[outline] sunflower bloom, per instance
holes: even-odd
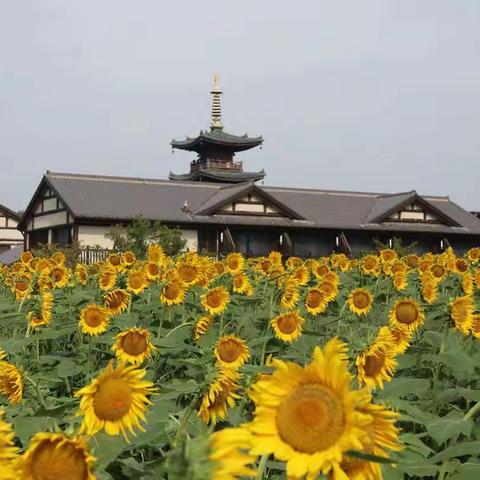
[[[96,480],[93,470],[94,459],[89,453],[86,440],[82,438],[71,438],[61,433],[37,433],[31,440],[30,445],[26,452],[21,456],[18,462],[18,467],[22,480],[53,479],[88,480]]]
[[[106,331],[109,325],[110,315],[107,309],[101,305],[91,304],[84,307],[81,311],[79,324],[84,334],[93,335],[98,335]]]
[[[395,359],[395,341],[389,329],[386,327],[380,330],[379,334],[371,346],[357,357],[356,362],[358,373],[358,379],[361,385],[365,385],[371,389],[378,387],[382,389],[384,382],[390,381],[393,377],[397,363]]]
[[[368,255],[362,259],[361,264],[361,270],[365,275],[369,275],[378,276],[380,273],[380,263],[378,257],[374,255]]]
[[[144,273],[143,270],[131,270],[129,275],[127,279],[127,289],[137,295],[138,295],[148,286],[148,282]]]
[[[132,366],[120,365],[114,369],[111,361],[104,371],[88,385],[75,393],[75,396],[80,398],[80,406],[78,415],[84,417],[81,425],[80,432],[91,436],[102,430],[112,437],[121,433],[127,438],[127,430],[135,436],[134,427],[144,431],[140,423],[143,419],[148,405],[152,404],[148,397],[157,391],[152,382],[143,380],[146,370]]]
[[[24,387],[23,376],[16,366],[4,360],[0,360],[0,394],[6,397],[10,403],[14,404],[21,403],[23,396],[23,391]]]
[[[165,262],[166,256],[164,251],[160,244],[153,244],[149,246],[148,251],[148,260],[155,263],[159,264],[163,264]]]
[[[98,281],[99,288],[103,291],[108,291],[114,288],[116,284],[117,278],[117,271],[112,267],[110,266],[103,269],[99,276]]]
[[[183,303],[186,295],[187,288],[185,284],[179,279],[173,279],[163,287],[160,296],[160,301],[168,306],[177,305]]]
[[[225,260],[225,267],[228,272],[232,274],[236,274],[241,272],[244,268],[245,264],[245,260],[242,254],[238,253],[230,253]]]
[[[213,463],[212,480],[234,480],[243,476],[251,477],[256,475],[256,471],[249,466],[257,460],[255,456],[251,455],[248,451],[251,446],[251,435],[247,428],[228,428],[212,433],[209,438],[209,442],[210,452],[208,458]]]
[[[217,342],[214,351],[218,366],[223,369],[230,369],[237,370],[249,359],[250,355],[249,348],[243,340],[233,335],[221,337]]]
[[[271,325],[274,331],[276,337],[286,342],[291,343],[302,335],[302,328],[304,320],[296,310],[292,312],[283,314],[278,316],[271,321]]]
[[[110,315],[114,316],[123,313],[128,308],[131,298],[131,294],[125,290],[121,289],[115,289],[108,293],[104,297],[104,305],[108,311]]]
[[[196,323],[194,331],[194,340],[197,341],[204,335],[206,334],[213,322],[214,318],[210,315],[205,315],[201,317],[200,317],[198,321]]]
[[[209,386],[202,398],[201,404],[197,415],[206,423],[216,424],[218,420],[222,420],[226,417],[228,407],[233,408],[237,400],[242,398],[236,393],[239,387],[238,382],[240,375],[234,371],[231,370],[219,372],[216,378]]]
[[[397,301],[391,310],[389,316],[390,324],[392,329],[401,328],[411,332],[415,331],[424,322],[425,316],[423,311],[415,300],[406,298]]]
[[[456,328],[466,335],[468,334],[472,325],[473,319],[473,312],[474,308],[473,301],[472,297],[468,296],[464,296],[455,299],[450,303],[451,315],[455,328]]]
[[[245,273],[241,272],[242,273],[235,274],[232,281],[233,285],[233,290],[235,293],[244,294],[250,297],[253,293],[253,289],[247,276]]]
[[[276,360],[272,361],[275,370],[272,375],[262,375],[249,393],[256,406],[253,421],[248,425],[252,435],[252,448],[250,452],[255,455],[264,455],[273,454],[277,460],[286,461],[287,477],[315,479],[320,473],[327,474],[342,461],[345,452],[349,450],[363,450],[368,442],[367,428],[372,422],[372,417],[358,411],[357,407],[370,400],[370,396],[364,389],[355,391],[351,389],[352,377],[348,370],[346,355],[347,346],[337,339],[330,340],[323,350],[316,346],[311,364],[303,368],[295,363]]]
[[[87,285],[88,279],[88,275],[87,270],[84,264],[78,263],[75,268],[75,276],[80,284],[84,286]]]
[[[201,301],[206,311],[212,315],[217,315],[225,311],[228,305],[229,301],[229,294],[227,290],[222,286],[213,289],[205,293],[202,297]]]
[[[15,461],[17,458],[18,449],[15,447],[14,440],[15,435],[10,424],[3,420],[4,415],[4,411],[0,408],[0,477],[3,480],[17,480],[19,477],[19,473],[17,470],[17,465]]]
[[[313,315],[317,315],[324,312],[327,308],[328,302],[324,293],[320,289],[316,288],[311,288],[307,293],[305,302],[305,306],[308,312]]]
[[[359,288],[352,291],[349,295],[347,301],[350,311],[358,315],[366,315],[371,310],[373,303],[373,297],[371,293],[367,290],[363,288]]]
[[[116,335],[114,344],[112,349],[119,360],[126,363],[141,364],[147,358],[151,358],[152,352],[157,348],[150,342],[150,333],[148,330],[135,327]]]
[[[298,288],[298,284],[296,280],[292,278],[288,278],[285,283],[284,291],[281,298],[280,303],[283,308],[288,310],[295,308],[298,302],[300,297],[300,293]]]

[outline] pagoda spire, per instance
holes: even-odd
[[[211,91],[212,99],[211,125],[210,123],[211,130],[223,130],[223,126],[221,118],[221,99],[222,91],[220,87],[219,80],[219,75],[215,73],[213,87]]]

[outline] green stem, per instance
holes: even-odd
[[[264,480],[264,474],[269,456],[268,454],[265,454],[261,457],[258,468],[257,473],[256,479],[259,480]]]
[[[196,395],[191,402],[185,411],[180,422],[179,426],[174,439],[173,446],[177,447],[179,442],[185,431],[187,427],[189,419],[195,408],[195,406],[199,397]]]

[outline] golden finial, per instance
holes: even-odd
[[[220,86],[219,74],[214,75],[213,87],[211,91],[212,99],[211,129],[223,129],[223,125],[221,119],[221,96],[222,92]]]

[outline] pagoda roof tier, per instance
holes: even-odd
[[[206,169],[201,167],[196,170],[186,174],[175,174],[171,172],[169,174],[169,179],[177,181],[187,181],[204,180],[212,182],[235,183],[258,181],[264,178],[266,174],[264,170],[257,172],[243,172]]]
[[[182,150],[193,151],[199,153],[203,152],[207,148],[223,147],[233,152],[247,150],[263,144],[263,136],[255,137],[249,137],[248,135],[238,136],[224,132],[223,129],[217,128],[213,128],[209,131],[201,131],[199,135],[194,138],[188,137],[184,140],[172,140],[171,146]]]

